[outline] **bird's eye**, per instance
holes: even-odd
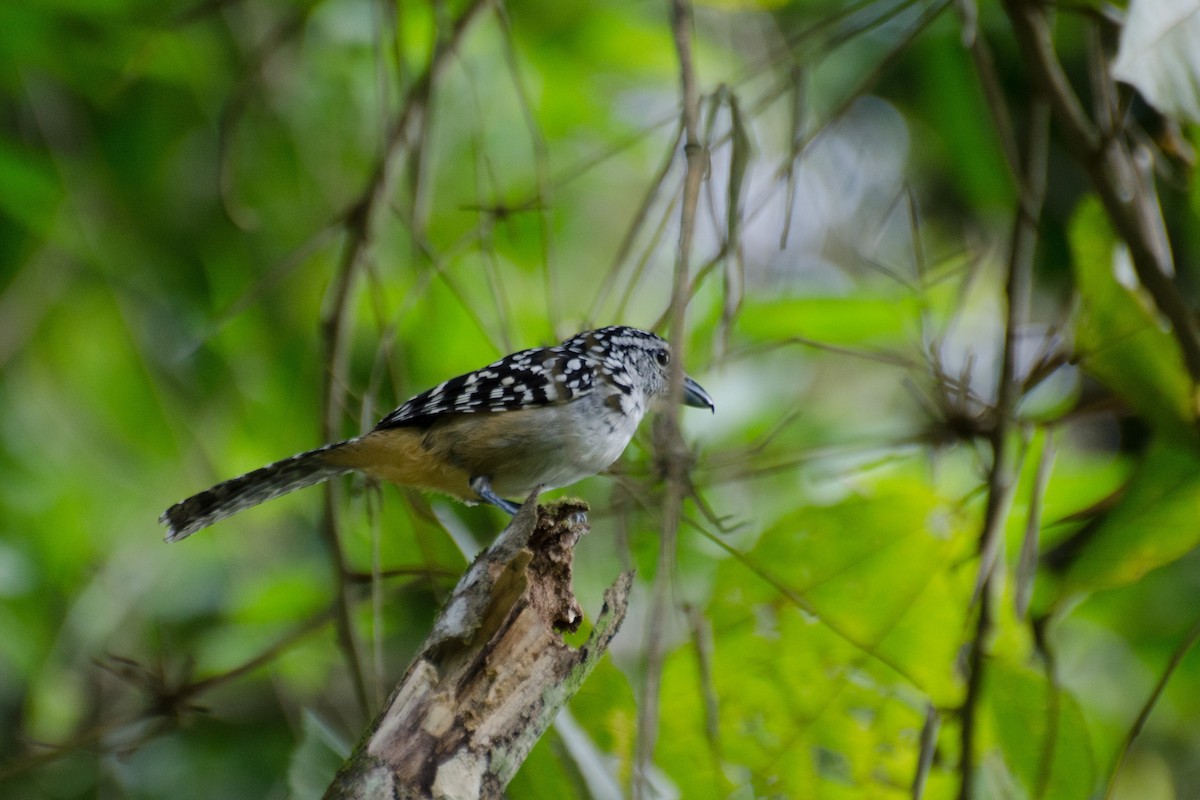
[[[670,360],[670,353],[666,350],[659,350],[655,352],[656,361],[661,365],[665,366],[669,364]]]

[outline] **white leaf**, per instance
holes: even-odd
[[[1121,35],[1117,57],[1111,69],[1115,78],[1135,86],[1146,100],[1163,114],[1177,119],[1185,118],[1200,124],[1200,0],[1131,0],[1126,22]]]

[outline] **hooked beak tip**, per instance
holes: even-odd
[[[683,403],[688,406],[700,408],[708,408],[711,412],[715,414],[715,405],[710,395],[696,382],[692,378],[685,376],[684,381],[684,390]]]

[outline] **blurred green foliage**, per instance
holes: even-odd
[[[374,710],[413,656],[455,577],[504,520],[496,512],[350,480],[330,494],[339,529],[356,662],[332,623],[338,583],[323,536],[319,489],[275,501],[168,548],[154,519],[165,506],[213,482],[320,443],[326,417],[342,435],[363,430],[407,396],[508,352],[613,321],[650,327],[666,313],[679,230],[678,67],[665,5],[618,3],[170,2],[0,3],[0,793],[6,797],[317,797],[367,722],[356,698],[355,670]],[[694,256],[686,367],[717,399],[717,415],[684,414],[696,458],[676,565],[653,782],[664,797],[911,797],[924,735],[932,744],[925,797],[959,796],[964,724],[974,730],[975,798],[1186,797],[1200,793],[1200,658],[1195,653],[1200,456],[1195,391],[1173,333],[1135,281],[1114,228],[1066,147],[1052,147],[1031,308],[1016,337],[1021,393],[998,444],[1013,455],[979,688],[970,692],[964,653],[977,633],[979,545],[989,498],[1009,244],[1018,195],[955,9],[944,3],[710,3],[695,8],[696,61],[711,142]],[[593,532],[579,544],[577,594],[591,614],[623,564],[639,569],[635,603],[613,650],[510,786],[510,797],[619,797],[633,778],[649,590],[655,575],[662,486],[651,424],[612,471],[571,488],[592,503]],[[1180,289],[1196,308],[1200,191],[1185,162],[1155,152]],[[1024,125],[1030,88],[1000,8],[985,4],[977,19],[1016,125]],[[1055,43],[1072,79],[1086,73],[1091,14],[1064,13]],[[1032,540],[1036,581],[1023,577],[1020,555]],[[352,275],[344,305],[331,287]],[[346,323],[331,350],[330,319]]]

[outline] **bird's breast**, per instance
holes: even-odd
[[[531,416],[536,424],[531,431],[512,432],[506,454],[498,454],[494,461],[507,467],[495,471],[491,476],[494,488],[503,496],[521,496],[540,484],[549,489],[567,486],[604,470],[618,459],[629,443],[641,418],[641,409],[617,412],[599,396],[589,396],[561,406],[540,408]]]

